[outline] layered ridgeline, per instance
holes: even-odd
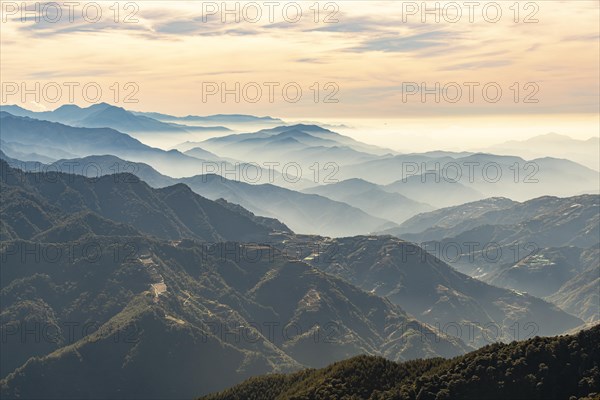
[[[392,221],[396,223],[401,223],[414,215],[433,210],[433,206],[415,201],[399,193],[388,191],[378,185],[369,182],[361,179],[350,179],[337,183],[317,186],[309,188],[303,190],[304,193],[308,193],[320,195],[331,199],[349,204],[365,211],[374,216]]]
[[[317,183],[334,183],[358,178],[378,185],[379,190],[403,195],[414,201],[440,207],[455,205],[471,201],[500,195],[523,200],[544,195],[566,196],[584,192],[598,193],[598,172],[587,167],[565,159],[547,157],[526,160],[521,157],[479,153],[434,152],[410,154],[398,154],[391,150],[367,145],[319,126],[298,124],[293,126],[272,128],[246,134],[233,134],[196,143],[199,147],[225,156],[258,162],[273,161],[283,163],[293,160],[308,168],[320,168],[320,174],[325,177],[334,177]]]
[[[433,251],[429,254],[421,248],[389,237],[357,237],[331,240],[318,237],[287,237],[286,244],[272,243],[279,247],[287,246],[289,254],[294,254],[298,250],[309,253],[301,255],[310,263],[328,273],[340,276],[363,289],[388,298],[423,320],[433,324],[437,323],[450,333],[479,345],[496,340],[511,340],[519,335],[532,332],[547,335],[555,335],[577,327],[583,322],[537,298],[488,285],[457,272],[447,264],[443,253]],[[225,240],[251,240],[251,232],[257,233],[252,239],[266,239],[265,230],[270,227],[282,233],[289,229],[273,220],[252,216],[252,220],[261,225],[254,232],[249,225],[246,237],[227,235]],[[177,218],[158,224],[164,216],[155,217],[151,214],[138,216],[144,221],[155,221],[163,232],[177,220],[187,220],[180,214],[186,210],[195,210],[189,206],[168,206],[157,200],[154,210],[164,209],[166,214],[172,209],[176,209],[179,214]],[[203,199],[190,192],[182,184],[154,191],[142,182],[137,183],[149,193],[144,205],[154,197],[150,193],[170,192],[176,188],[191,198]],[[126,220],[120,217],[119,222],[128,222],[143,208],[129,201],[119,200],[124,204]],[[160,237],[179,239],[186,229],[174,227],[170,233]],[[101,198],[109,204],[103,208],[115,213],[111,205],[118,202],[107,195]],[[106,176],[97,181],[76,178],[81,181],[105,183],[114,181],[114,177]],[[186,237],[217,241],[219,236],[202,236],[190,234]],[[313,259],[309,254],[314,251],[332,255]],[[32,190],[56,189],[50,182]],[[574,305],[578,304],[570,293],[564,294]],[[57,175],[68,178],[70,184],[73,180],[70,175]],[[585,293],[593,294],[592,284]],[[145,233],[157,234],[146,227]],[[110,214],[102,214],[108,218],[117,218]],[[586,297],[587,305],[595,304]],[[39,174],[24,174],[36,178]],[[199,221],[190,220],[195,227]],[[587,296],[582,292],[576,292],[581,296]],[[241,224],[236,231],[241,233]],[[213,180],[222,183],[219,178]]]
[[[230,132],[228,128],[212,124],[212,126],[199,126],[180,124],[173,121],[165,122],[142,113],[133,113],[121,107],[117,107],[106,103],[100,103],[84,108],[71,104],[62,106],[52,111],[36,112],[30,111],[16,105],[2,106],[0,110],[22,117],[26,117],[54,122],[78,127],[99,128],[110,128],[129,133],[146,132],[186,133],[195,131]]]
[[[28,173],[12,168],[4,161],[0,161],[2,172],[2,211],[1,231],[3,240],[14,239],[37,240],[39,235],[49,236],[58,241],[72,239],[70,229],[76,229],[78,234],[87,226],[78,224],[77,218],[104,218],[133,227],[141,233],[163,239],[177,240],[187,238],[211,241],[235,240],[248,242],[267,240],[274,227],[283,231],[290,231],[287,227],[275,220],[238,212],[225,204],[212,201],[195,194],[187,186],[180,184],[160,189],[153,189],[135,176],[130,174],[109,175],[94,179],[63,173]]]
[[[313,267],[269,245],[239,243],[239,239],[282,244],[294,235],[276,221],[258,217],[236,205],[204,199],[181,184],[157,190],[125,173],[97,179],[65,174],[25,173],[2,163],[2,230],[0,279],[2,310],[0,320],[4,343],[0,366],[2,398],[100,398],[184,398],[223,389],[256,374],[293,371],[306,367],[321,367],[332,362],[361,354],[379,355],[395,360],[442,356],[451,357],[468,351],[470,346],[414,319],[397,305]]]
[[[567,196],[582,193],[598,193],[598,175],[596,171],[566,159],[548,158],[524,159],[520,157],[478,153],[433,152],[410,154],[398,154],[392,150],[366,144],[317,125],[299,124],[213,138],[197,142],[188,139],[166,154],[145,151],[143,158],[139,149],[129,147],[130,143],[114,134],[116,130],[103,127],[119,127],[110,120],[99,123],[86,123],[86,119],[75,121],[53,117],[59,110],[49,113],[31,113],[4,107],[0,113],[3,125],[3,146],[11,157],[30,160],[21,156],[34,152],[39,161],[47,162],[61,159],[103,154],[113,154],[131,161],[148,163],[163,173],[176,177],[197,175],[209,171],[196,161],[215,162],[215,156],[225,165],[217,167],[219,173],[236,170],[238,178],[243,175],[244,167],[251,162],[263,168],[260,172],[261,179],[254,181],[254,167],[250,167],[251,174],[238,179],[250,183],[268,183],[269,171],[268,165],[275,165],[276,178],[282,173],[290,175],[293,179],[275,179],[277,185],[299,190],[319,184],[331,184],[346,180],[359,178],[378,185],[379,190],[399,194],[413,201],[439,207],[449,206],[494,196],[505,196],[515,199],[524,200],[545,195]],[[153,118],[111,106],[102,104],[77,111],[86,113],[93,108],[105,109],[102,113],[116,114],[115,121],[127,121],[131,118]],[[97,148],[91,152],[83,141],[92,136],[97,136]],[[123,142],[109,151],[104,150],[108,137]],[[56,143],[61,143],[68,132],[70,141],[56,150]],[[171,143],[180,135],[170,134],[164,138]],[[64,124],[53,124],[44,119],[59,120]],[[65,123],[79,126],[66,128]],[[8,113],[13,112],[26,117],[19,117]],[[239,161],[241,165],[237,170],[234,164]],[[152,142],[147,134],[143,140]],[[123,131],[130,134],[135,130],[129,129]]]
[[[443,254],[443,249],[450,249],[446,258],[457,269],[491,284],[546,298],[555,304],[589,322],[597,321],[600,317],[600,302],[597,288],[600,283],[600,195],[581,195],[564,198],[546,196],[520,203],[503,198],[493,198],[421,214],[386,232],[420,244],[428,249],[436,249]]]
[[[175,150],[167,151],[148,146],[125,134],[109,128],[81,128],[25,117],[18,117],[6,112],[0,112],[3,130],[1,147],[7,157],[27,161],[40,161],[46,165],[31,166],[37,170],[56,170],[93,176],[123,172],[134,173],[154,187],[162,187],[180,183],[184,183],[203,196],[214,200],[222,198],[241,205],[254,213],[279,219],[298,232],[336,236],[361,234],[384,229],[392,225],[389,219],[374,216],[355,206],[321,196],[303,193],[282,187],[289,186],[297,188],[314,185],[314,181],[308,180],[308,170],[304,170],[304,178],[296,177],[294,169],[287,170],[285,180],[279,170],[220,158],[209,152],[189,151],[185,153]],[[223,178],[217,174],[225,172],[231,179]],[[408,215],[403,211],[402,220]],[[175,179],[170,176],[187,177]],[[249,176],[261,177],[255,180]],[[418,207],[414,211],[424,210]],[[251,180],[251,184],[244,181]]]
[[[37,161],[49,163],[62,159],[78,158],[94,155],[113,155],[132,162],[145,162],[163,173],[174,177],[191,176],[209,171],[214,172],[235,171],[236,176],[240,176],[247,168],[257,171],[259,178],[256,182],[273,182],[285,186],[289,180],[293,180],[297,186],[303,183],[307,186],[310,182],[297,177],[292,170],[287,171],[286,179],[282,178],[280,171],[269,169],[232,160],[222,159],[215,160],[214,155],[206,154],[208,158],[197,158],[175,150],[168,151],[147,145],[129,135],[114,129],[105,127],[76,127],[55,122],[13,115],[5,111],[0,111],[0,120],[2,124],[2,137],[0,143],[3,151],[10,157],[27,161]],[[120,169],[109,173],[126,172],[128,170]]]
[[[15,105],[6,105],[0,106],[0,110],[5,111],[17,116],[27,117],[61,123],[73,126],[94,127],[109,127],[124,132],[161,132],[180,133],[186,131],[194,132],[199,131],[226,132],[231,131],[221,125],[255,125],[259,126],[268,125],[281,125],[285,122],[276,118],[237,114],[220,114],[204,116],[189,115],[184,117],[179,117],[161,113],[132,111],[105,103],[100,103],[84,108],[71,104],[63,105],[52,111],[34,112]]]
[[[525,140],[517,141],[509,141],[491,146],[485,149],[488,152],[496,154],[509,154],[518,155],[527,158],[545,157],[546,156],[566,158],[572,160],[596,170],[600,170],[600,161],[596,151],[600,145],[600,138],[596,137],[592,137],[586,140],[579,140],[563,135],[555,133],[547,133],[549,134],[539,135]]]
[[[582,320],[537,297],[490,285],[457,271],[445,262],[442,255],[427,251],[418,246],[391,236],[357,236],[346,238],[323,239],[311,237],[290,239],[286,244],[289,248],[298,250],[305,261],[329,274],[337,276],[369,292],[385,298],[402,307],[418,319],[433,325],[442,331],[460,338],[477,347],[496,341],[509,341],[538,334],[546,336],[560,334],[582,325]]]
[[[396,226],[388,220],[372,216],[361,209],[340,201],[336,201],[327,197],[291,190],[271,184],[251,184],[213,174],[208,174],[176,179],[163,175],[147,164],[126,161],[117,157],[108,155],[68,159],[64,159],[48,164],[20,161],[0,152],[0,156],[12,166],[34,172],[39,171],[60,171],[96,177],[113,174],[120,171],[132,173],[153,187],[158,188],[183,183],[202,196],[213,200],[222,199],[238,204],[258,215],[275,218],[282,221],[294,231],[302,233],[317,233],[334,236],[343,236],[367,233],[373,231],[384,229],[390,225]],[[406,216],[406,209],[400,212]]]
[[[502,196],[521,201],[546,195],[561,196],[570,196],[582,193],[598,193],[599,176],[598,172],[569,160],[549,157],[526,160],[520,157],[478,153],[466,155],[462,153],[440,152],[400,155],[372,160],[347,166],[341,168],[338,175],[340,180],[355,178],[361,178],[380,185],[388,191],[397,192],[417,201],[427,203],[437,207],[447,207],[490,197]]]
[[[418,360],[400,363],[391,362],[382,358],[362,356],[339,362],[319,370],[306,370],[288,375],[272,375],[254,378],[223,392],[204,397],[208,400],[252,399],[256,400],[317,399],[396,399],[400,400],[483,399],[513,400],[532,399],[552,400],[573,399],[591,400],[600,398],[600,325],[588,330],[582,331],[575,335],[533,339],[507,344],[493,344],[454,359]]]

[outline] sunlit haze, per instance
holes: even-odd
[[[315,13],[308,3],[302,3],[302,14],[296,23],[297,9],[287,8],[288,17],[283,16],[284,2],[270,10],[261,6],[259,15],[245,3],[237,3],[240,12],[222,16],[221,2],[136,2],[138,9],[120,7],[117,24],[109,3],[103,3],[101,20],[93,24],[82,18],[80,8],[74,8],[74,21],[70,23],[66,8],[57,22],[46,22],[54,17],[50,7],[38,22],[20,8],[16,11],[3,2],[0,70],[3,82],[25,83],[30,89],[36,84],[76,82],[82,86],[89,82],[97,82],[103,90],[102,101],[141,111],[158,111],[174,115],[236,113],[273,116],[286,120],[330,121],[356,128],[346,133],[369,142],[411,152],[437,148],[464,148],[464,140],[469,140],[469,147],[488,146],[507,139],[517,139],[552,132],[583,139],[598,135],[599,84],[598,9],[596,1],[541,1],[535,8],[521,4],[517,15],[508,2],[502,2],[502,18],[493,23],[494,8],[483,13],[483,6],[457,12],[442,1],[439,7],[447,12],[441,16],[414,11],[406,2],[338,2]],[[434,95],[409,94],[412,82],[430,88],[456,82],[464,93],[458,102],[436,101]],[[78,87],[71,102],[67,97],[67,89],[56,103],[29,94],[23,106],[36,111],[55,108],[66,102],[87,106]],[[233,94],[221,99],[220,84],[232,90],[238,85],[258,84],[263,93],[258,102],[236,101]],[[498,102],[487,102],[481,88],[490,82],[499,85],[503,94]],[[291,82],[303,90],[298,102],[286,101],[281,88]],[[128,91],[122,87],[129,82],[136,83],[135,104],[122,103]],[[21,103],[20,93],[12,95],[5,92],[2,104]],[[119,103],[114,101],[112,87],[116,81],[121,88]],[[265,82],[278,83],[271,100]],[[219,94],[205,95],[213,82],[219,86]],[[475,83],[472,102],[468,99],[468,82]],[[253,97],[255,88],[249,87],[246,94]],[[334,103],[323,101],[329,93]],[[515,82],[520,90],[515,101]],[[87,11],[88,18],[93,18],[93,9]],[[319,100],[313,99],[318,85]]]

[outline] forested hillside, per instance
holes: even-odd
[[[415,360],[401,363],[392,362],[380,357],[359,356],[316,370],[306,370],[289,375],[270,375],[254,378],[221,393],[204,397],[205,400],[270,399],[396,399],[400,400],[485,399],[545,399],[598,399],[600,390],[600,324],[574,335],[542,338],[538,337],[529,340],[507,344],[491,344],[471,353],[448,360],[444,359]]]

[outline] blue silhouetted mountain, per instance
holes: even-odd
[[[10,145],[2,150],[8,155],[18,159],[9,151],[16,147],[22,150],[24,146],[29,146],[36,151],[45,152],[40,155],[56,160],[63,158],[63,153],[74,154],[79,157],[95,155],[113,155],[129,161],[148,163],[161,172],[175,177],[196,175],[204,172],[209,164],[219,170],[232,170],[244,168],[243,162],[236,166],[225,160],[215,163],[214,156],[209,160],[204,160],[184,154],[176,150],[167,151],[149,146],[130,136],[110,128],[82,128],[26,117],[18,117],[4,111],[0,111],[0,120],[2,124],[2,140]],[[268,171],[260,174],[266,181],[269,177]]]
[[[339,165],[346,165],[389,156],[392,151],[375,146],[365,144],[317,125],[298,124],[287,126],[281,126],[250,133],[236,134],[213,138],[197,143],[201,147],[230,157],[258,162],[270,161],[284,163],[292,161],[303,166],[313,166],[315,162],[328,163],[335,163]]]
[[[5,111],[17,116],[24,116],[32,118],[50,121],[78,127],[101,128],[110,128],[128,133],[166,132],[177,133],[187,133],[191,131],[206,129],[213,131],[228,132],[227,128],[218,126],[214,127],[189,127],[184,125],[171,123],[166,123],[144,115],[137,115],[121,107],[114,106],[106,103],[98,103],[85,108],[80,107],[76,105],[64,105],[53,111],[33,112],[14,105],[6,106],[2,106],[0,110]]]
[[[346,236],[356,234],[364,234],[396,225],[388,220],[372,216],[361,209],[342,202],[333,200],[328,197],[298,192],[270,184],[250,184],[212,174],[198,175],[192,177],[175,179],[160,173],[147,164],[126,161],[114,156],[90,156],[82,158],[60,160],[48,165],[34,162],[25,162],[9,158],[1,156],[13,166],[31,171],[58,171],[83,175],[93,178],[121,172],[131,173],[156,188],[174,185],[178,183],[184,183],[197,193],[212,200],[224,199],[231,203],[238,204],[257,215],[279,219],[293,230],[300,233],[320,234],[334,236]]]
[[[412,200],[398,193],[386,191],[384,187],[357,178],[346,180],[341,182],[318,186],[302,190],[305,193],[317,194],[338,201],[344,202],[361,209],[377,217],[400,223],[413,216],[420,213],[433,210],[432,206]]]

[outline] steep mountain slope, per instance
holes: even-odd
[[[222,389],[255,374],[296,370],[304,366],[320,367],[328,363],[359,354],[380,355],[397,360],[462,354],[470,348],[460,340],[446,335],[408,316],[401,308],[266,245],[223,241],[229,238],[247,240],[261,237],[280,244],[294,234],[273,231],[270,227],[278,222],[255,217],[236,205],[203,199],[181,184],[156,190],[126,173],[95,179],[60,173],[49,175],[20,172],[1,162],[2,230],[0,282],[0,323],[6,342],[0,357],[0,389],[3,398],[27,397],[180,398]],[[226,223],[233,223],[235,230],[231,231]],[[217,241],[211,243],[187,238]]]
[[[445,207],[472,201],[485,197],[482,192],[472,188],[466,184],[459,182],[449,182],[436,176],[426,175],[421,175],[417,176],[410,176],[382,186],[387,191],[400,194],[426,204],[431,204],[435,207]]]
[[[190,255],[186,250],[176,251],[166,242],[155,242],[133,237],[94,237],[78,242],[61,244],[66,248],[81,245],[94,245],[98,252],[92,257],[80,253],[51,260],[41,256],[37,262],[23,262],[17,250],[15,255],[4,247],[2,255],[6,261],[2,268],[3,331],[12,333],[8,338],[10,351],[2,355],[4,379],[1,383],[3,395],[31,397],[49,396],[78,398],[85,397],[132,397],[147,396],[160,398],[190,396],[192,391],[224,386],[261,370],[265,372],[295,368],[299,365],[269,343],[259,340],[228,344],[211,330],[211,324],[223,327],[235,320],[235,316],[217,315],[230,308],[216,301],[222,293],[218,283],[211,285],[192,279],[219,260],[202,253],[201,246]],[[17,332],[27,326],[34,332],[43,328],[43,341],[22,340]],[[29,245],[25,242],[12,242],[9,249],[19,249]],[[40,252],[58,246],[39,243]],[[198,362],[199,355],[210,356],[211,362]],[[199,375],[188,383],[181,382],[180,377],[191,377]],[[24,367],[12,375],[7,374],[24,363]],[[168,367],[169,372],[160,373],[162,367]],[[162,379],[152,379],[159,373]],[[32,356],[41,357],[28,360]]]
[[[8,142],[12,141],[26,145],[47,146],[51,148],[59,146],[63,151],[81,156],[109,154],[133,161],[147,162],[159,170],[174,176],[187,172],[203,171],[202,161],[175,151],[167,151],[147,146],[136,139],[113,129],[105,128],[81,128],[24,117],[17,117],[5,112],[0,112],[0,120],[2,124],[2,139]],[[50,157],[56,152],[49,152]]]
[[[98,397],[109,398],[180,398],[222,389],[251,375],[296,369],[302,365],[316,367],[358,354],[375,354],[398,360],[425,357],[458,355],[468,349],[466,345],[410,318],[399,307],[300,262],[291,262],[267,247],[226,243],[213,246],[190,242],[162,242],[136,237],[92,237],[62,244],[67,248],[94,244],[94,256],[78,252],[73,256],[24,262],[21,254],[34,243],[20,241],[5,243],[0,252],[5,261],[1,272],[3,313],[1,320],[10,350],[2,353],[2,398],[50,396],[64,398]],[[27,326],[31,332],[44,326],[43,341],[22,340],[19,332]],[[57,244],[37,243],[40,254],[54,254]]]
[[[591,329],[571,336],[562,336],[551,338],[535,338],[525,341],[508,344],[493,344],[463,356],[450,360],[422,360],[398,363],[375,357],[358,357],[343,361],[319,370],[307,370],[288,375],[270,375],[252,379],[223,392],[204,397],[209,400],[250,399],[260,400],[265,399],[340,399],[344,398],[377,399],[411,399],[430,400],[453,399],[500,399],[504,400],[531,399],[575,399],[590,400],[598,398],[600,389],[600,351],[597,344],[600,339],[600,327],[596,326]]]
[[[526,276],[554,272],[551,276],[568,278],[571,264],[578,264],[579,261],[564,262],[560,259],[572,259],[570,247],[577,247],[581,250],[600,244],[600,198],[596,195],[583,195],[565,199],[551,198],[534,199],[531,203],[539,203],[549,208],[533,206],[534,216],[530,218],[525,214],[523,221],[510,225],[510,217],[496,224],[481,225],[438,241],[420,242],[424,247],[437,249],[438,252],[449,252],[445,257],[457,269],[472,276],[485,280],[494,279],[511,288],[519,290],[523,285],[537,293],[538,282],[519,279],[517,283],[512,279],[503,280],[502,276],[507,277],[512,274]],[[403,234],[409,240],[417,241],[413,235]],[[522,209],[532,205],[526,203],[516,209]],[[555,258],[556,248],[561,255]],[[589,264],[575,269],[587,268]],[[544,279],[553,279],[550,275]],[[536,272],[537,268],[544,270]],[[519,218],[516,212],[514,217]]]
[[[440,228],[440,234],[428,233],[426,237],[430,240],[435,239],[441,239],[446,232],[441,230],[444,228],[452,228],[456,229],[461,224],[467,224],[460,229],[464,230],[479,224],[477,219],[483,215],[491,211],[506,209],[518,203],[506,198],[488,198],[455,206],[442,208],[437,210],[421,213],[405,221],[399,227],[383,232],[394,235],[413,234],[421,233],[433,227]]]
[[[559,198],[546,196],[521,203],[500,199],[492,199],[422,214],[411,219],[397,229],[388,230],[405,239],[422,244],[425,248],[436,249],[438,255],[461,271],[491,284],[547,298],[555,304],[587,321],[597,321],[600,317],[597,288],[600,260],[598,249],[600,245],[600,195],[582,195],[568,198]],[[401,233],[420,230],[418,233]]]
[[[485,268],[485,272],[479,278],[496,286],[504,287],[528,293],[538,297],[543,297],[568,312],[579,317],[585,321],[592,322],[600,320],[600,300],[598,290],[600,283],[600,243],[590,248],[584,249],[572,246],[568,247],[538,249],[534,254],[527,256],[515,263],[495,265]]]
[[[390,193],[378,185],[359,179],[352,179],[341,182],[309,188],[303,190],[304,193],[317,194],[338,201],[346,203],[363,210],[372,215],[392,221],[396,223],[401,223],[408,218],[416,214],[432,210],[434,208],[426,204],[417,202],[398,193]]]
[[[202,197],[192,192],[187,186],[180,184],[160,189],[153,189],[133,175],[121,174],[92,179],[81,176],[65,174],[26,173],[8,166],[6,162],[0,160],[0,168],[2,172],[2,192],[3,202],[2,209],[6,214],[5,229],[16,233],[25,226],[31,226],[31,234],[39,233],[41,227],[47,227],[52,219],[47,217],[39,205],[46,204],[65,213],[91,211],[105,218],[131,225],[143,233],[166,239],[196,238],[211,241],[226,240],[258,241],[267,239],[271,229],[246,214],[237,213],[230,208]]]
[[[382,229],[384,226],[395,225],[386,220],[374,217],[355,207],[320,196],[301,193],[269,184],[253,185],[213,175],[200,175],[187,178],[175,179],[161,174],[145,163],[128,162],[113,156],[90,156],[81,159],[61,160],[48,166],[11,161],[17,167],[24,166],[35,171],[61,171],[87,175],[93,178],[118,172],[127,172],[136,175],[154,187],[162,187],[183,183],[189,186],[194,192],[213,200],[223,198],[230,202],[238,204],[258,215],[277,218],[294,230],[301,233],[315,233],[334,236],[343,236],[355,234],[362,234]]]
[[[201,159],[216,161],[221,159],[216,155],[215,154],[203,149],[199,147],[194,147],[186,151],[184,151],[184,154]]]
[[[17,142],[7,142],[3,140],[0,140],[0,148],[10,154],[14,157],[21,160],[35,161],[43,163],[50,163],[61,158],[75,158],[75,155],[57,148],[58,147],[43,146],[32,144],[25,145]]]
[[[420,320],[437,325],[444,331],[464,339],[468,336],[469,340],[476,345],[482,345],[496,340],[511,341],[527,330],[534,329],[539,335],[552,335],[559,334],[583,324],[581,320],[559,309],[555,306],[532,296],[520,294],[513,291],[492,286],[464,275],[416,245],[391,237],[372,236],[334,239],[318,242],[318,251],[330,256],[321,258],[316,254],[308,255],[307,261],[326,272],[340,277],[365,290],[386,298],[402,307]]]
[[[145,116],[136,116],[123,108],[117,107],[103,103],[90,106],[90,109],[96,109],[83,117],[79,116],[69,121],[57,121],[70,124],[75,126],[90,127],[109,127],[124,132],[163,132],[163,131],[184,133],[186,131],[178,126],[167,124]]]
[[[578,273],[570,279],[562,284],[556,293],[549,295],[546,299],[557,305],[564,310],[578,316],[587,322],[594,322],[600,320],[600,295],[597,290],[600,286],[600,268],[599,245],[583,252],[580,258],[580,262],[587,267],[583,271]]]
[[[180,179],[196,192],[211,199],[223,198],[230,202],[239,204],[258,215],[262,215],[279,219],[297,233],[318,234],[332,236],[344,236],[367,233],[379,230],[390,221],[372,216],[359,209],[342,202],[332,200],[322,196],[302,193],[268,184],[253,185],[242,182],[228,180],[216,175],[204,175]]]
[[[520,203],[495,198],[435,211],[417,216],[397,228],[387,229],[385,233],[393,234],[414,242],[423,242],[451,238],[467,240],[473,239],[488,242],[495,241],[502,244],[517,240],[521,243],[533,242],[538,244],[538,247],[573,245],[588,247],[599,241],[600,195],[581,195],[564,198],[545,196]]]

